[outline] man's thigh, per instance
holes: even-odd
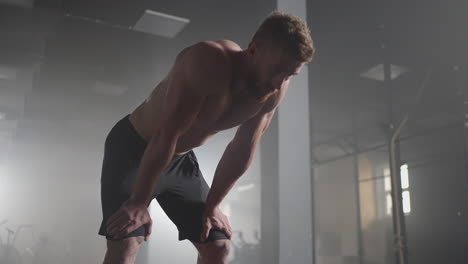
[[[105,236],[109,240],[113,239],[107,235],[107,221],[111,215],[117,211],[125,201],[129,199],[132,191],[140,161],[146,147],[145,142],[137,135],[129,120],[127,115],[115,125],[107,136],[105,144],[101,176],[101,201],[103,217],[99,231],[99,235]],[[144,228],[140,227],[126,237],[144,236],[145,232]]]
[[[171,182],[167,189],[156,198],[164,211],[177,227],[179,231],[179,240],[188,239],[193,242],[200,242],[200,236],[203,230],[202,217],[206,204],[206,200],[210,189],[203,176],[200,170],[194,152],[189,152],[185,158],[175,165],[170,176]],[[228,238],[223,232],[216,230],[212,230],[209,235],[207,241],[212,241]]]

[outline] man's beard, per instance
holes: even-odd
[[[246,82],[246,87],[247,93],[249,96],[253,96],[256,100],[259,100],[268,98],[271,94],[275,92],[275,91],[272,84],[268,82],[260,82],[258,77],[253,70],[247,75]]]

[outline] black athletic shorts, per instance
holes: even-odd
[[[162,208],[179,230],[179,240],[189,239],[194,242],[200,242],[199,238],[202,232],[202,215],[209,190],[208,186],[199,168],[196,156],[193,151],[184,154],[174,156],[163,172],[158,178],[154,188],[153,197],[158,201]],[[106,236],[107,240],[114,240],[106,233],[106,223],[109,217],[130,197],[138,166],[146,147],[147,143],[137,132],[129,120],[129,114],[115,124],[109,133],[105,141],[103,165],[101,179],[101,195],[103,218],[98,235]],[[223,239],[228,239],[224,232],[217,230],[211,230],[208,239],[204,242]],[[141,226],[123,238],[145,235],[145,227]]]

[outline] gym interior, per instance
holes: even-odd
[[[236,264],[459,264],[468,263],[468,53],[468,5],[467,1],[405,0],[305,0],[201,1],[163,0],[0,0],[0,264],[68,264],[101,263],[106,249],[105,239],[97,235],[102,216],[100,200],[100,178],[105,138],[114,123],[142,102],[168,72],[177,54],[185,47],[204,40],[230,39],[246,48],[259,23],[274,10],[289,12],[301,17],[310,28],[316,49],[314,58],[291,83],[289,91],[260,142],[253,163],[231,190],[220,207],[229,219],[233,230],[229,263]],[[136,263],[195,263],[197,251],[188,241],[178,242],[176,227],[154,201],[149,207],[154,223],[151,238],[142,245]],[[219,158],[237,130],[233,128],[216,135],[205,145],[195,149],[205,179],[211,183]]]

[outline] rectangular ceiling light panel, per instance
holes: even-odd
[[[175,37],[191,20],[184,18],[162,13],[151,10],[145,10],[144,14],[142,15],[133,28],[134,30],[150,34],[171,38]]]

